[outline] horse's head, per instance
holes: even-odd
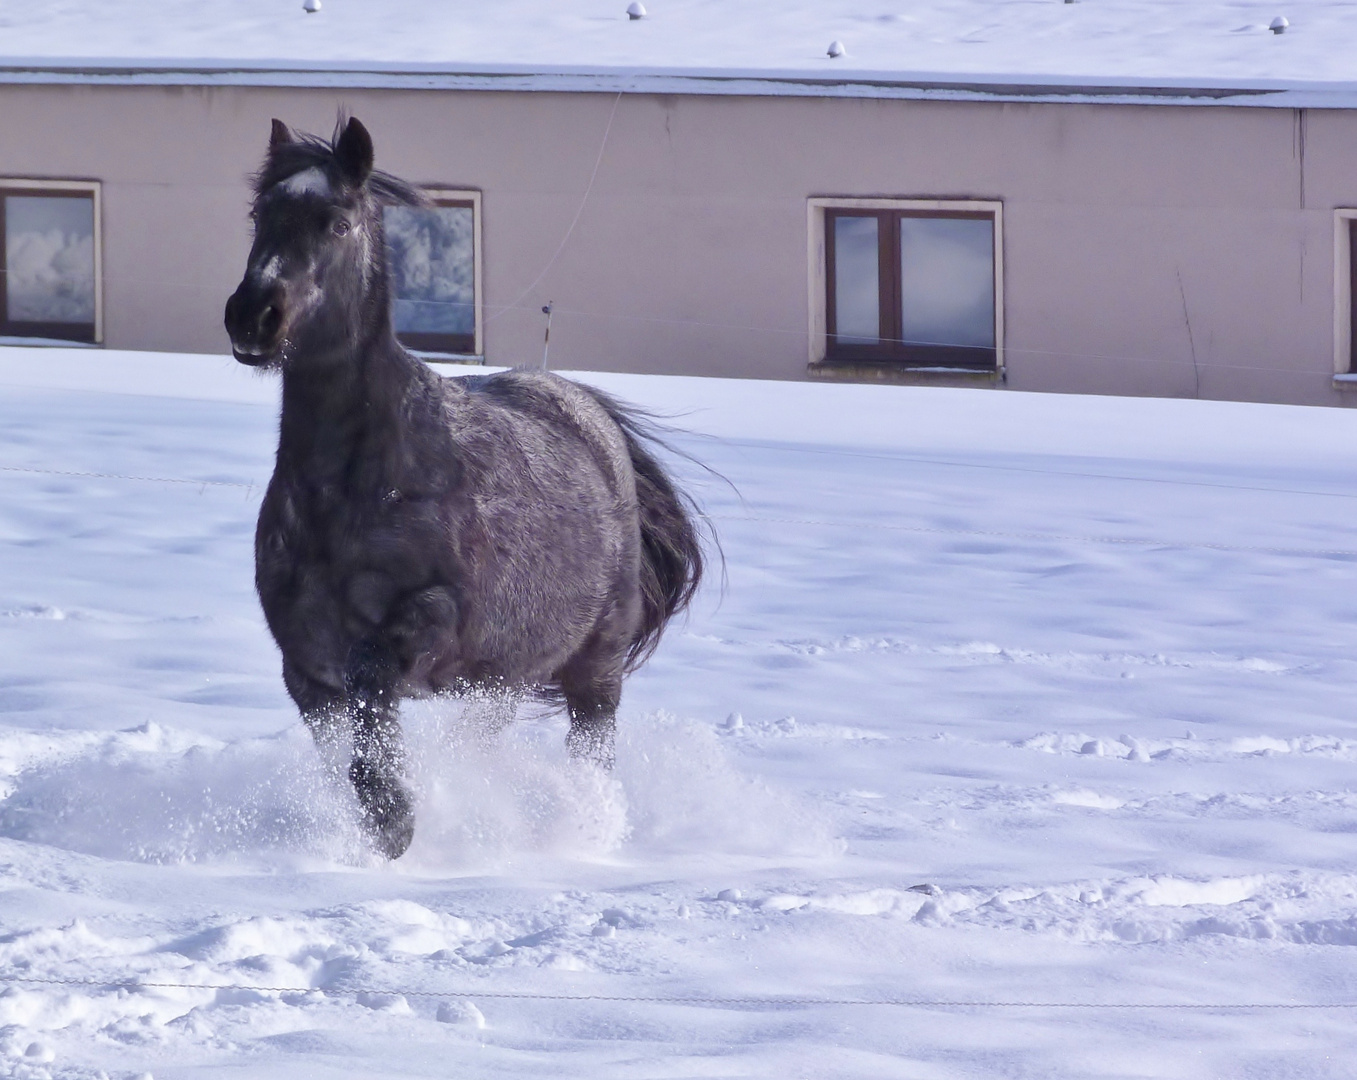
[[[412,186],[374,169],[372,137],[357,119],[341,120],[331,141],[293,133],[281,121],[274,119],[266,160],[254,180],[254,240],[244,278],[225,306],[225,324],[237,361],[254,366],[288,362],[297,358],[340,359],[390,325],[382,223],[383,204],[424,205],[424,199]]]

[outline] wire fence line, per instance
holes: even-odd
[[[722,513],[718,511],[707,515],[718,520],[911,533],[1023,540],[1041,542],[1086,543],[1132,547],[1155,547],[1318,559],[1357,558],[1357,549],[1327,548],[1297,548],[1226,544],[1206,541],[1189,541],[1151,537],[1125,537],[1027,531],[1013,531],[826,519],[779,517],[765,515]],[[263,490],[263,484],[248,482],[122,474],[0,465],[0,472],[84,479],[96,479],[171,484],[198,487],[200,495],[209,487],[241,490],[248,494],[256,489]],[[1290,494],[1327,495],[1336,493],[1294,491],[1289,489],[1249,488],[1247,490],[1277,491]],[[1055,471],[1050,475],[1080,475]]]
[[[1275,494],[1287,494],[1327,498],[1357,499],[1357,491],[1327,491],[1270,485],[1225,483],[1165,476],[1137,476],[1124,474],[1065,469],[1043,469],[1036,466],[979,461],[963,461],[921,456],[907,452],[874,451],[865,448],[855,449],[845,446],[796,444],[706,435],[694,432],[694,437],[723,445],[765,450],[894,462],[901,464],[916,464],[1082,479],[1105,480]]]
[[[153,476],[141,476],[122,474],[51,469],[19,466],[0,466],[0,472],[53,476],[88,479],[103,479],[187,485],[202,488],[211,487],[234,488],[249,491],[260,486],[252,482],[229,481]]]
[[[661,1004],[722,1008],[762,1008],[867,1007],[1008,1009],[1214,1011],[1327,1010],[1357,1010],[1357,1001],[1343,1002],[1092,1002],[883,997],[714,996],[654,994],[598,994],[500,990],[466,987],[426,990],[406,988],[357,986],[340,989],[333,988],[148,980],[132,977],[105,979],[47,977],[0,972],[0,985],[56,986],[131,992],[154,989],[269,993],[307,995],[318,994],[331,998],[363,995],[448,1000],[484,999],[623,1004]]]
[[[755,441],[702,435],[710,441],[733,446],[888,461],[900,463],[1021,473],[1064,478],[1104,480],[1206,488],[1218,490],[1296,495],[1320,498],[1357,499],[1357,492],[1325,491],[1261,485],[1231,484],[1166,477],[1135,476],[980,462],[970,462],[853,450],[841,447],[773,446]],[[86,471],[48,469],[35,466],[0,466],[0,471],[8,472],[205,486],[232,487],[250,489],[264,487],[256,481],[226,481],[185,478],[144,476]]]
[[[718,513],[710,516],[729,521],[743,521],[859,529],[871,529],[930,534],[1062,542],[1075,542],[1142,547],[1158,547],[1314,558],[1357,558],[1357,550],[1339,549],[1312,549],[1235,545],[1210,542],[1183,541],[1144,537],[1125,537],[990,530],[881,523],[769,517],[757,515],[723,515]]]

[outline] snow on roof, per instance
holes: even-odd
[[[59,3],[0,0],[0,80],[215,82],[328,85],[392,85],[895,96],[966,95],[1175,98],[1249,104],[1357,104],[1357,61],[1352,46],[1357,12],[1350,0],[717,0],[653,0],[644,18],[629,18],[625,0],[325,0],[316,13],[306,13],[301,0],[71,0]],[[1284,34],[1268,30],[1278,16],[1288,21]],[[827,55],[835,41],[843,44],[843,56]]]

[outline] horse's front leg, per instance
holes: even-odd
[[[388,859],[398,859],[408,848],[415,832],[412,799],[404,777],[404,755],[398,716],[399,703],[395,690],[398,677],[397,664],[385,649],[368,642],[361,642],[352,648],[345,669],[346,704],[352,723],[353,754],[348,773],[363,812],[362,824],[375,848]]]
[[[337,753],[341,747],[346,750],[351,740],[350,723],[344,694],[305,674],[285,658],[283,664],[283,677],[286,688],[297,707],[303,721],[323,754]]]
[[[413,815],[409,793],[403,781],[403,760],[392,667],[382,661],[380,652],[367,646],[355,646],[345,670],[345,691],[339,691],[302,673],[298,668],[285,660],[283,667],[284,682],[305,723],[323,753],[351,753],[348,774],[363,812],[362,825],[376,849],[389,858],[398,858],[408,847],[413,835]]]

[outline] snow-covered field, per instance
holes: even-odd
[[[627,688],[616,775],[604,778],[565,760],[561,720],[528,715],[496,739],[452,702],[406,710],[421,799],[418,836],[407,858],[388,866],[362,853],[350,803],[296,721],[250,587],[252,522],[272,453],[275,387],[225,359],[6,348],[0,363],[0,1075],[26,1078],[651,1077],[1357,1077],[1357,476],[1352,465],[1357,419],[1346,411],[1255,405],[605,375],[582,377],[683,419],[684,443],[736,489],[686,468],[721,533],[728,573]]]

